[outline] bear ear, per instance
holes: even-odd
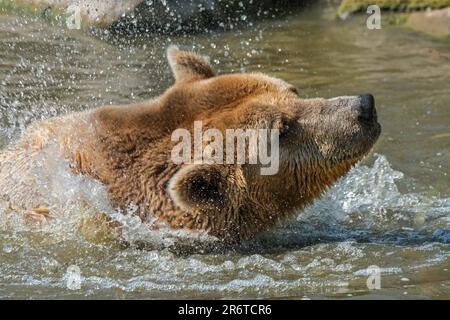
[[[204,79],[212,77],[215,75],[208,58],[199,55],[193,52],[179,50],[176,46],[170,45],[167,51],[167,57],[171,68],[175,78],[176,82],[190,81]]]
[[[195,209],[204,211],[221,209],[229,205],[230,197],[234,192],[235,187],[230,182],[230,173],[225,166],[212,165],[194,164],[185,167],[178,171],[170,181],[168,188],[169,193],[175,204],[185,210]]]

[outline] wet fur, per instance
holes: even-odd
[[[228,242],[234,242],[250,238],[286,219],[321,195],[325,189],[348,171],[372,146],[379,134],[376,129],[359,132],[352,119],[347,119],[345,112],[334,120],[326,99],[301,100],[289,84],[262,74],[236,74],[216,76],[206,58],[191,52],[180,51],[175,46],[168,49],[169,62],[177,82],[160,97],[128,106],[108,106],[36,123],[29,127],[23,137],[0,155],[0,196],[14,208],[31,211],[47,205],[46,198],[39,186],[33,167],[36,161],[44,155],[67,159],[74,174],[81,174],[100,181],[106,186],[113,206],[125,208],[131,203],[137,205],[140,218],[145,222],[155,217],[172,228],[206,232]],[[259,176],[259,165],[176,165],[170,160],[172,146],[171,135],[176,128],[184,128],[193,131],[193,120],[202,120],[205,127],[213,127],[223,131],[230,128],[276,128],[282,131],[280,171],[275,176]],[[350,138],[340,141],[344,137],[346,132]],[[336,120],[343,123],[337,128]]]

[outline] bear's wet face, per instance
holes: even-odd
[[[257,170],[249,169],[247,176],[248,185],[250,190],[255,190],[254,195],[264,190],[258,202],[279,212],[283,212],[301,209],[320,195],[339,178],[348,172],[351,168],[355,164],[370,151],[380,134],[381,128],[377,121],[373,96],[347,96],[328,99],[286,99],[282,117],[284,131],[280,137],[280,171],[274,176],[259,176]]]
[[[262,74],[234,74],[215,76],[206,59],[191,53],[186,53],[171,47],[169,51],[169,61],[175,74],[176,84],[166,92],[166,101],[170,101],[169,109],[185,114],[188,106],[196,107],[191,116],[182,120],[178,127],[190,129],[195,121],[201,120],[206,127],[218,129],[225,135],[227,129],[278,129],[280,133],[279,140],[279,171],[273,175],[261,175],[260,164],[191,165],[178,171],[172,180],[170,193],[176,204],[188,212],[205,213],[212,222],[210,233],[225,239],[240,239],[247,238],[273,225],[277,221],[289,216],[311,202],[369,152],[380,133],[373,96],[368,94],[357,96],[345,96],[329,99],[303,99],[293,86],[281,80]]]
[[[347,96],[328,99],[313,99],[300,101],[298,122],[303,132],[307,137],[306,145],[310,148],[316,148],[318,152],[311,153],[305,150],[304,153],[315,156],[318,160],[334,164],[344,161],[358,160],[370,150],[379,136],[381,128],[377,120],[373,96],[369,95],[364,95],[360,96]]]

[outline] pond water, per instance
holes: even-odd
[[[106,35],[101,38],[52,26],[41,21],[0,14],[0,146],[4,147],[19,136],[27,124],[34,120],[111,103],[118,104],[141,100],[160,93],[173,82],[163,53],[170,42],[209,54],[217,72],[261,71],[284,79],[297,86],[303,97],[329,97],[370,92],[375,96],[383,132],[372,153],[312,206],[302,212],[290,223],[247,243],[219,252],[180,254],[164,247],[157,250],[132,245],[125,247],[115,242],[91,243],[76,231],[77,220],[89,213],[71,205],[70,198],[80,192],[87,193],[100,207],[105,201],[101,186],[66,175],[59,175],[61,188],[53,196],[67,197],[68,206],[58,221],[33,230],[17,225],[0,210],[0,298],[320,298],[450,298],[450,43],[431,39],[404,28],[386,25],[380,30],[367,30],[363,15],[344,21],[334,20],[334,8],[320,6],[277,20],[255,24],[244,30],[206,35],[172,36],[150,35],[129,40]],[[130,218],[128,237],[140,241],[153,237],[139,222]],[[366,283],[372,264],[380,268],[381,290],[369,290]],[[67,286],[70,275],[67,268],[76,265],[81,273],[81,289],[71,291]]]

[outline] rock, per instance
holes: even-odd
[[[450,8],[443,9],[424,12],[418,12],[411,14],[405,25],[417,31],[423,32],[435,37],[450,38]]]
[[[137,31],[167,33],[190,31],[203,31],[213,29],[220,29],[229,30],[239,26],[249,24],[252,20],[277,16],[288,11],[293,7],[302,5],[313,0],[296,0],[292,1],[284,0],[164,0],[33,0],[0,0],[0,11],[12,11],[46,17],[50,20],[62,23],[67,22],[68,17],[73,17],[74,9],[78,10],[82,28],[96,27],[101,28],[110,28],[115,31],[126,32],[133,32]]]
[[[113,26],[114,30],[124,31],[128,33],[137,31],[146,32],[168,33],[185,32],[203,32],[216,29],[223,30],[232,30],[237,27],[249,25],[254,21],[258,19],[263,19],[281,15],[289,11],[293,7],[305,4],[308,0],[235,0],[151,0],[141,2],[136,8],[133,13],[117,21]]]
[[[81,25],[90,26],[106,27],[117,21],[120,17],[133,10],[143,0],[124,0],[120,1],[110,0],[14,0],[0,0],[0,9],[10,9],[14,11],[30,13],[36,15],[44,16],[48,18],[55,19],[67,17],[74,13],[80,13]]]
[[[450,0],[383,0],[343,0],[340,5],[337,13],[339,17],[345,17],[352,13],[357,12],[365,11],[369,5],[378,5],[382,10],[403,11],[408,11],[426,9],[426,8],[437,9],[446,7],[450,6]]]

